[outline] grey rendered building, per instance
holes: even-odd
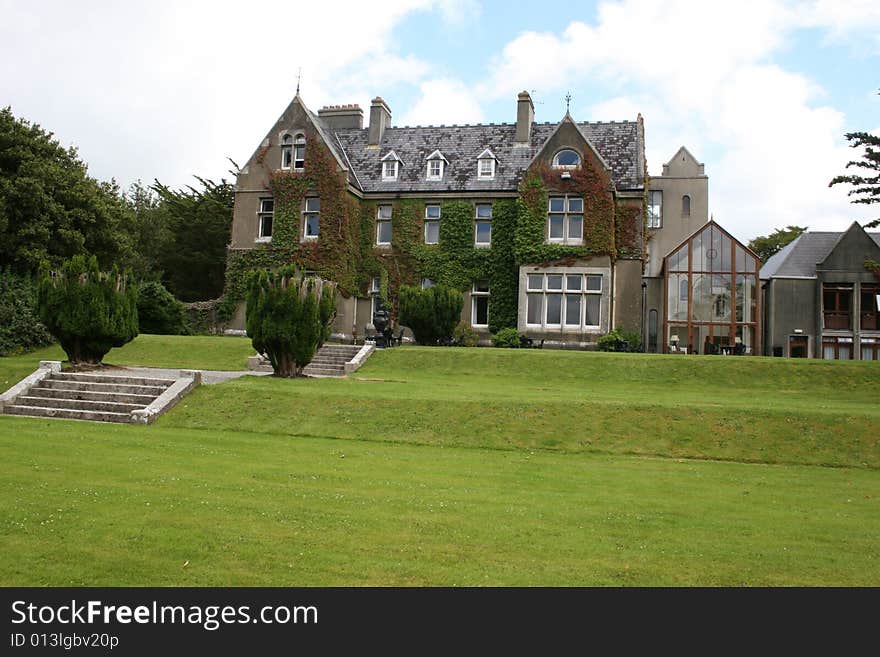
[[[844,232],[806,232],[769,259],[760,272],[764,297],[764,355],[853,360],[880,360],[880,281],[877,274],[866,267],[866,261],[880,262],[880,232],[867,233],[857,222]]]

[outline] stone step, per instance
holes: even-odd
[[[85,390],[69,390],[49,388],[40,386],[32,387],[28,394],[45,398],[58,399],[70,399],[101,402],[117,402],[134,404],[141,408],[147,406],[155,399],[155,395],[125,394],[106,392],[100,392]]]
[[[349,360],[357,354],[359,350],[352,351],[330,350],[322,349],[317,352],[318,355],[323,355],[337,357],[341,357],[345,358]]]
[[[144,408],[147,404],[128,403],[113,401],[93,401],[77,399],[55,398],[42,397],[29,394],[18,397],[15,401],[16,405],[34,407],[66,409],[89,411],[106,411],[124,413],[129,413],[133,410]]]
[[[317,354],[311,362],[318,362],[332,364],[343,364],[350,361],[351,359],[346,357],[330,356],[325,355],[321,354]]]
[[[174,383],[174,380],[168,379],[142,377],[126,375],[115,375],[95,373],[76,373],[60,371],[52,374],[51,379],[78,382],[103,383],[138,385],[144,385],[162,387],[168,387]]]
[[[103,411],[90,411],[29,406],[15,404],[4,407],[4,413],[21,416],[53,418],[98,421],[108,422],[127,423],[131,422],[129,413],[123,413]]]
[[[134,385],[130,384],[108,383],[92,383],[83,381],[57,380],[52,377],[41,382],[41,386],[59,390],[104,392],[126,394],[150,395],[156,397],[162,393],[167,387],[164,386]]]
[[[337,368],[307,367],[303,370],[303,374],[310,376],[324,376],[341,377],[345,375],[344,368]]]

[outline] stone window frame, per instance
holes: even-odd
[[[376,233],[376,245],[382,247],[390,247],[392,243],[392,222],[393,208],[391,204],[381,204],[377,206]],[[382,229],[384,224],[387,224],[388,236],[388,241],[380,241]],[[384,215],[387,208],[387,216]]]
[[[440,204],[426,204],[425,209],[424,234],[424,243],[427,245],[434,245],[439,244],[439,233],[442,209]],[[437,236],[436,241],[429,241],[428,230],[429,224],[436,224]],[[432,208],[436,208],[436,216],[433,212]]]
[[[293,143],[293,154],[292,169],[298,171],[304,170],[305,166],[305,155],[306,139],[304,133],[298,133],[294,136]]]
[[[274,218],[274,198],[270,197],[262,197],[258,199],[257,225],[258,233],[255,242],[271,242],[272,238]],[[268,222],[268,231],[265,230],[266,219]],[[266,204],[271,204],[268,210]]]
[[[282,136],[281,143],[281,169],[286,170],[291,170],[293,163],[293,152],[294,138],[290,133],[286,133]]]
[[[651,229],[661,229],[663,224],[662,218],[663,212],[663,194],[662,190],[649,190],[647,202],[647,227]],[[655,204],[654,201],[655,198],[659,199],[659,203]],[[655,214],[653,208],[655,207],[658,208]]]
[[[582,161],[582,156],[575,149],[566,147],[561,149],[557,152],[555,154],[552,161],[552,169],[571,170],[580,168]],[[571,153],[576,157],[576,162],[572,164],[561,164],[559,161],[561,155]]]
[[[603,273],[595,273],[580,271],[562,271],[545,272],[526,272],[526,328],[540,330],[550,329],[556,330],[597,331],[601,329],[602,315],[602,298],[605,292],[605,277]],[[549,308],[548,296],[560,296],[559,322],[549,322],[547,316]],[[529,307],[532,299],[540,298],[540,323],[529,322]],[[576,323],[570,322],[568,315],[569,305],[567,297],[579,297],[578,310],[578,318]],[[586,324],[588,298],[598,300],[595,312],[597,324]],[[551,284],[551,279],[558,279],[559,288]],[[540,285],[534,285],[536,278],[540,278]],[[572,284],[573,280],[579,281],[579,287]],[[594,285],[598,281],[598,288]]]
[[[471,290],[471,326],[475,328],[488,328],[488,307],[490,295],[490,283],[489,279],[478,279],[473,282]],[[486,323],[480,323],[477,321],[478,311],[478,306],[485,302]]]
[[[584,201],[582,197],[571,195],[549,196],[548,201],[547,230],[546,237],[547,243],[572,245],[578,246],[583,245],[584,223]],[[552,217],[562,215],[563,225],[563,236],[560,238],[555,238],[551,236],[551,225]],[[571,227],[571,218],[580,216],[581,231],[580,229],[581,236],[577,238],[570,237]],[[563,203],[562,210],[554,210],[553,205],[554,201],[558,201],[561,199]],[[580,201],[580,211],[570,209],[571,205],[571,201]]]
[[[318,240],[320,233],[320,198],[315,196],[313,197],[307,197],[303,200],[302,221],[302,231],[303,229],[302,241],[309,241]],[[317,222],[316,227],[316,231],[313,235],[309,231],[309,221],[313,217]]]
[[[474,232],[474,244],[475,248],[491,248],[491,239],[493,210],[492,203],[475,203],[475,209]],[[489,235],[488,241],[478,241],[479,235],[479,227],[481,224],[488,225]],[[488,208],[488,215],[484,214],[481,215],[481,208]]]

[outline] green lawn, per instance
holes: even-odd
[[[250,377],[198,389],[150,428],[0,417],[0,585],[880,585],[880,368],[877,364],[710,357],[660,357],[537,350],[404,348],[378,352],[351,380],[289,380]],[[106,358],[111,363],[165,366],[175,352],[188,360],[174,366],[241,369],[222,364],[251,354],[244,339],[143,337]],[[51,356],[44,353],[0,360],[0,382],[31,363]]]

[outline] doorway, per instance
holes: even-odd
[[[789,336],[789,356],[792,358],[808,358],[808,337],[799,335],[798,336]]]

